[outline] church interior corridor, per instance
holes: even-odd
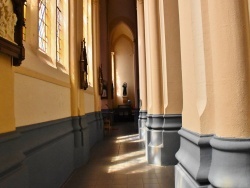
[[[116,187],[151,188],[155,187],[174,188],[250,188],[250,25],[250,0],[0,0],[0,188],[39,188]]]

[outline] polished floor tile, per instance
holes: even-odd
[[[97,143],[90,152],[90,158],[87,164],[76,170],[62,188],[174,188],[174,166],[163,167],[146,164],[144,142],[140,140],[133,123],[118,123],[113,126],[112,134],[106,134],[102,142]]]

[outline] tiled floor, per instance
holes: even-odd
[[[133,123],[120,123],[113,126],[112,135],[106,135],[103,141],[99,143],[97,143],[91,151],[89,162],[85,165],[75,171],[70,178],[62,188],[135,188],[174,188],[174,166],[163,167],[148,165],[146,161],[143,141],[139,139],[138,135],[135,130]]]

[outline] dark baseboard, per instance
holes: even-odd
[[[14,185],[20,185],[20,187],[28,187],[29,183],[27,177],[28,172],[27,168],[23,165],[23,161],[25,160],[25,156],[19,146],[19,143],[21,135],[19,132],[15,131],[15,132],[6,133],[4,134],[0,134],[0,187],[18,187]]]
[[[40,188],[49,187],[60,187],[67,179],[74,170],[88,161],[89,155],[89,151],[95,143],[102,139],[103,135],[101,112],[95,112],[79,117],[72,117],[41,123],[20,127],[16,131],[9,133],[0,135],[0,187],[23,187],[21,188],[32,187]]]

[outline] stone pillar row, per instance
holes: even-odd
[[[175,187],[185,188],[206,187],[249,187],[250,183],[249,177],[250,173],[249,163],[250,157],[249,151],[250,147],[249,104],[249,46],[248,42],[249,30],[249,18],[248,1],[208,0],[177,0],[137,0],[139,65],[141,107],[139,121],[139,130],[140,138],[144,139],[148,163],[160,165],[175,165]]]

